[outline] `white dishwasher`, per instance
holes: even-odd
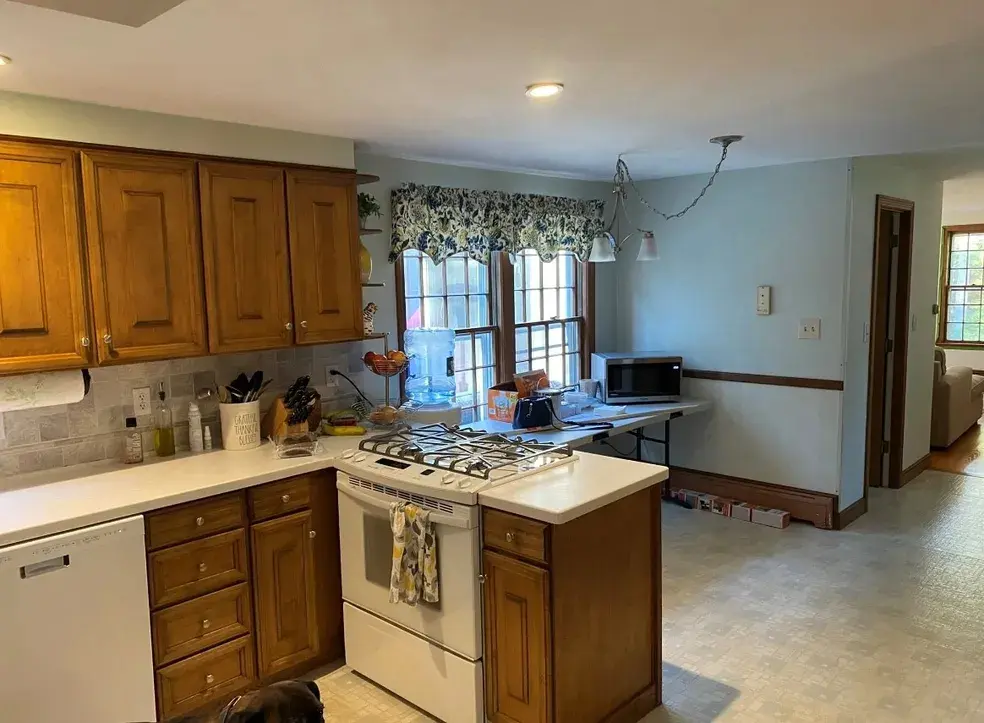
[[[0,719],[13,723],[126,723],[156,720],[150,620],[143,518],[139,516],[0,549]]]

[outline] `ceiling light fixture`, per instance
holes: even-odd
[[[643,234],[637,261],[651,261],[659,258],[655,237],[652,231],[638,227],[631,222],[626,206],[627,192],[630,188],[643,206],[655,215],[665,220],[670,220],[684,216],[703,198],[717,177],[728,154],[729,147],[743,139],[743,135],[725,135],[711,138],[710,143],[721,146],[721,155],[709,179],[697,196],[684,209],[671,214],[664,213],[651,204],[642,196],[631,175],[628,166],[620,154],[617,160],[613,183],[614,208],[611,220],[607,226],[605,232],[595,237],[589,262],[601,263],[614,261],[625,242],[636,233]],[[635,229],[619,240],[621,226],[619,216],[619,209],[625,218],[627,228]]]
[[[526,91],[526,95],[531,98],[538,99],[553,97],[559,95],[564,89],[564,85],[560,83],[550,82],[538,83],[527,86]]]
[[[0,66],[9,65],[13,63],[12,59],[8,56],[4,55],[0,55]]]

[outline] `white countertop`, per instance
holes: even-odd
[[[0,480],[0,547],[76,529],[330,467],[345,449],[357,447],[361,437],[322,437],[318,456],[285,460],[276,458],[270,443],[246,452],[218,451],[195,455],[185,453],[169,459],[149,461],[139,465],[104,462],[57,469]],[[666,467],[577,452],[577,462],[481,493],[479,503],[553,524],[561,524],[639,490],[665,480],[668,474]],[[707,403],[689,401],[676,405],[655,405],[646,417],[634,417],[619,421],[610,435],[667,419],[672,412],[692,413],[707,407]],[[590,440],[594,432],[566,432],[534,433],[538,438],[577,446]]]
[[[595,454],[575,452],[575,462],[549,469],[532,476],[479,493],[479,501],[482,505],[553,524],[562,524],[644,489],[663,482],[669,477],[669,469],[663,466],[633,461]]]

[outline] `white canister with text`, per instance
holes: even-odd
[[[256,448],[261,444],[260,425],[260,404],[258,400],[252,402],[236,404],[219,404],[223,449],[238,451]]]

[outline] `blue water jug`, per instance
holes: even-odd
[[[453,401],[455,394],[454,351],[455,331],[444,328],[419,328],[406,330],[404,336],[404,349],[409,358],[409,369],[406,384],[406,394],[410,400],[426,405],[443,404]]]

